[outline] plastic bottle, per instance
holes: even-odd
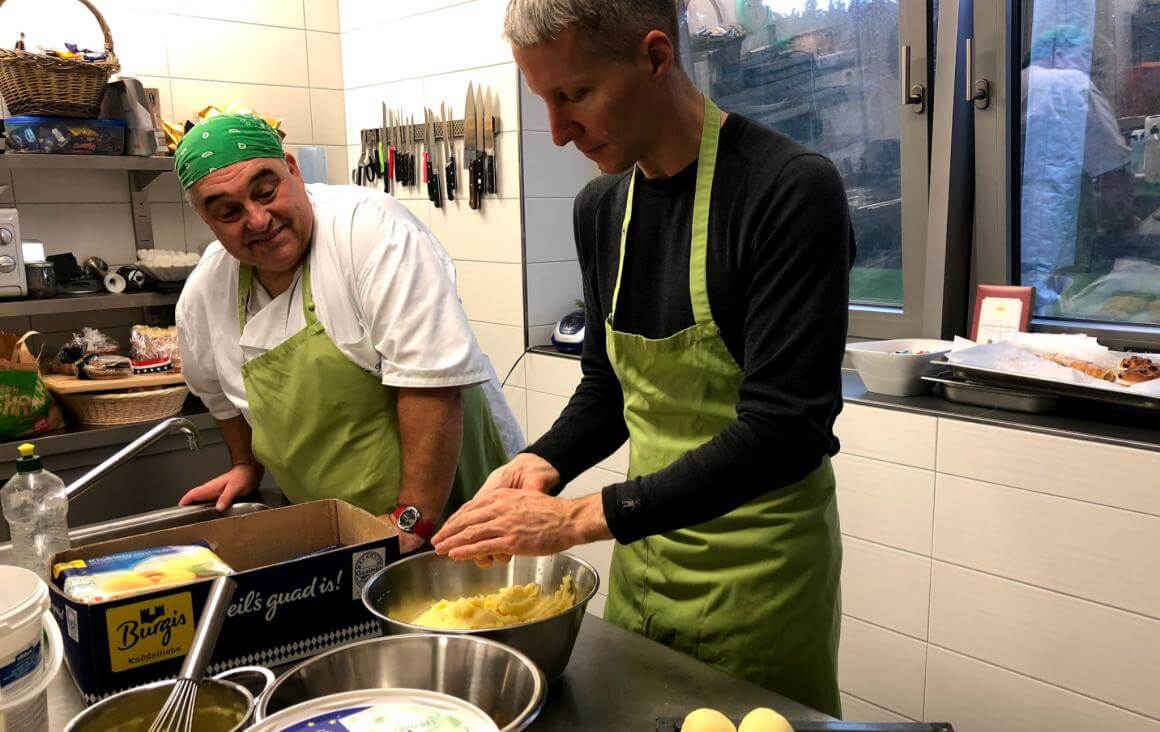
[[[50,571],[49,564],[54,554],[66,550],[70,546],[67,521],[68,501],[64,482],[56,475],[43,469],[42,461],[32,444],[26,443],[18,447],[17,472],[0,490],[0,505],[11,532],[13,551],[12,563],[30,570],[47,579]]]

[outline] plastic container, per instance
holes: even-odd
[[[118,120],[94,120],[26,116],[9,118],[4,121],[7,137],[8,153],[77,154],[122,155],[124,149],[127,124]]]
[[[48,732],[47,688],[61,667],[63,645],[60,631],[51,615],[48,588],[44,581],[31,572],[19,567],[0,565],[0,732]]]
[[[36,573],[38,577],[46,578],[53,555],[70,547],[67,517],[69,504],[65,484],[59,477],[43,468],[42,462],[31,442],[18,447],[17,472],[0,490],[0,505],[11,532],[13,563]]]
[[[339,721],[338,729],[381,730],[385,732],[400,732],[405,729],[461,729],[465,732],[498,732],[497,724],[475,705],[451,695],[429,690],[389,688],[378,688],[337,693],[302,702],[254,724],[249,732],[310,732],[322,728],[335,728],[335,720]]]
[[[954,346],[951,341],[928,339],[898,339],[848,344],[846,350],[867,389],[877,393],[896,396],[911,396],[928,393],[933,385],[923,381],[921,377],[932,374],[938,369],[931,364]]]

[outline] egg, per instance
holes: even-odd
[[[748,713],[741,722],[738,732],[793,732],[793,728],[788,721],[774,710],[767,708],[756,708]]]
[[[733,725],[732,721],[720,712],[713,709],[701,708],[691,712],[685,717],[681,728],[682,732],[737,732],[737,728]]]

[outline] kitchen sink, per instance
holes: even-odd
[[[212,504],[167,508],[150,512],[126,516],[107,521],[74,528],[69,533],[72,548],[159,530],[190,525],[219,518],[249,514],[271,508],[263,503],[250,502],[235,504],[223,512],[218,512]],[[11,542],[0,544],[0,564],[8,563],[12,549]]]

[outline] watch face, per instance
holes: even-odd
[[[400,515],[398,519],[398,527],[405,532],[410,532],[419,521],[421,517],[418,509],[414,507],[407,507]]]

